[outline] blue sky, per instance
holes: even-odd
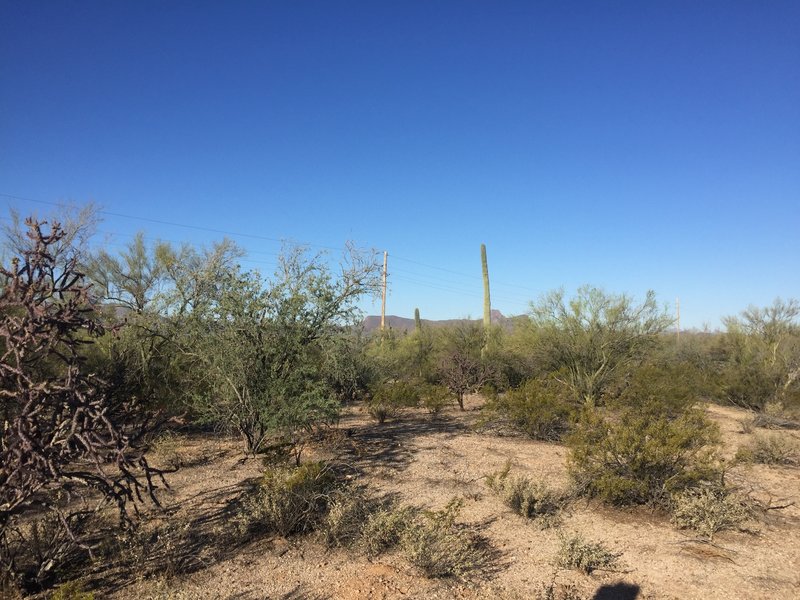
[[[117,216],[113,213],[270,238],[235,238],[250,252],[247,265],[270,271],[282,238],[339,248],[348,240],[389,253],[390,293],[387,312],[409,317],[418,306],[424,318],[481,315],[480,244],[487,244],[494,307],[508,314],[522,313],[540,294],[563,285],[569,292],[585,282],[641,298],[651,288],[670,306],[680,296],[683,326],[718,326],[720,317],[782,297],[800,297],[800,2],[783,2],[304,2],[0,2],[0,193],[47,202],[98,202],[107,212],[101,230],[110,243],[124,243],[138,229],[155,238],[203,243],[221,237],[211,232]],[[47,210],[47,205],[1,196],[0,201],[25,212]]]

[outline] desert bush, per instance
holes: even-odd
[[[455,520],[461,507],[461,501],[452,501],[444,510],[425,513],[406,527],[401,539],[401,546],[404,556],[427,577],[433,578],[454,576],[461,577],[470,571],[485,566],[487,559],[487,555],[470,532],[455,525]]]
[[[360,490],[350,488],[338,490],[332,494],[322,528],[325,544],[329,547],[352,547],[357,545],[368,520],[377,509],[375,501],[370,499]]]
[[[564,386],[553,378],[531,379],[521,387],[497,396],[488,403],[485,409],[488,421],[498,416],[508,419],[515,428],[519,429],[532,438],[545,441],[560,441],[569,430],[575,411],[574,403],[570,402]]]
[[[558,515],[564,504],[564,497],[548,487],[545,483],[533,480],[525,476],[509,476],[510,470],[510,463],[501,471],[489,476],[487,483],[491,489],[497,493],[506,505],[519,515],[534,520],[542,529],[558,525]]]
[[[678,528],[692,529],[702,536],[712,539],[715,533],[724,530],[734,528],[751,519],[754,515],[752,504],[745,498],[721,486],[706,486],[699,488],[692,488],[673,496],[672,501],[672,521]]]
[[[421,388],[420,398],[422,407],[426,409],[430,414],[435,415],[439,413],[452,402],[449,390],[443,386],[427,384]]]
[[[605,544],[585,541],[580,535],[575,535],[563,538],[555,561],[557,566],[570,569],[575,569],[587,574],[599,569],[612,570],[618,568],[620,553],[614,553],[607,549]]]
[[[334,490],[336,482],[331,469],[322,463],[312,462],[297,467],[277,466],[268,468],[254,494],[245,499],[242,512],[238,516],[237,523],[240,533],[246,534],[259,528],[275,532],[283,536],[312,530],[321,522],[331,494]]]
[[[381,424],[388,419],[397,417],[406,408],[416,407],[420,400],[420,395],[415,385],[404,381],[394,381],[378,385],[373,391],[372,396],[368,402],[368,413]]]
[[[736,454],[736,459],[741,462],[774,465],[781,465],[796,466],[800,465],[800,448],[797,443],[778,434],[770,435],[761,435],[757,434],[751,443],[740,447]]]
[[[595,496],[614,504],[668,504],[670,495],[705,481],[715,480],[719,474],[717,451],[719,443],[719,430],[697,409],[687,409],[674,418],[654,402],[649,402],[640,406],[624,408],[620,413],[602,415],[597,409],[585,410],[568,443],[571,451],[570,472],[580,493]]]
[[[377,510],[368,516],[361,532],[360,545],[369,557],[377,556],[399,544],[406,530],[414,520],[415,512],[412,508],[395,505],[388,505]]]

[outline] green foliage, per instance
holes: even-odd
[[[719,472],[716,450],[719,443],[719,431],[698,409],[686,409],[675,416],[655,402],[648,402],[641,405],[624,408],[617,414],[602,415],[597,409],[585,410],[568,442],[571,451],[570,472],[581,492],[590,496],[595,496],[614,504],[666,504],[672,494],[702,482],[717,479]]]
[[[563,290],[552,292],[532,307],[532,318],[538,329],[534,351],[539,361],[550,372],[565,371],[565,379],[575,397],[591,405],[598,404],[613,381],[638,364],[656,342],[658,335],[671,323],[671,319],[659,309],[653,291],[648,293],[643,303],[636,305],[629,296],[607,294],[600,289],[583,286],[572,300],[566,301]]]
[[[489,487],[498,494],[506,505],[519,515],[535,521],[537,525],[543,529],[555,526],[559,523],[558,516],[565,502],[563,496],[548,487],[545,483],[533,480],[525,476],[518,476],[510,477],[510,461],[503,470],[490,476],[487,480]]]
[[[356,301],[371,288],[376,266],[373,260],[352,253],[341,275],[335,278],[319,256],[308,258],[302,250],[296,249],[282,255],[279,271],[266,289],[258,274],[232,271],[223,274],[214,282],[213,301],[193,309],[185,327],[184,352],[195,360],[195,372],[204,374],[192,392],[194,409],[206,420],[242,434],[248,452],[259,452],[269,437],[278,437],[293,446],[298,464],[306,434],[315,426],[332,422],[338,416],[339,400],[324,367],[327,355],[338,346],[334,343],[357,313]]]
[[[481,568],[488,561],[487,553],[479,545],[473,535],[469,532],[455,525],[455,520],[461,507],[460,501],[452,501],[444,510],[426,513],[406,527],[401,539],[401,546],[404,556],[427,577],[433,578],[444,577],[462,577],[470,571]]]
[[[705,486],[697,488],[691,488],[673,496],[671,504],[672,513],[672,522],[678,527],[684,529],[692,529],[702,536],[713,539],[714,534],[720,531],[735,528],[753,518],[755,514],[751,502],[728,489],[720,486]]]
[[[748,463],[757,463],[771,465],[800,466],[800,445],[780,434],[764,435],[757,434],[751,443],[740,447],[736,454],[736,459],[741,462]]]
[[[430,413],[435,415],[441,412],[444,408],[452,403],[452,398],[449,391],[446,387],[439,385],[425,384],[420,386],[420,404]]]
[[[244,501],[243,509],[238,518],[239,531],[243,534],[260,529],[275,532],[283,536],[310,531],[320,523],[325,513],[330,494],[335,490],[336,482],[331,470],[324,463],[314,462],[304,464],[295,468],[278,466],[267,469],[255,493]]]
[[[500,417],[507,419],[515,427],[534,439],[549,441],[560,441],[569,430],[576,411],[575,403],[571,401],[563,385],[552,377],[544,379],[531,379],[519,388],[511,390],[494,398],[486,405],[485,409],[488,421]]]
[[[380,385],[375,389],[368,403],[368,410],[371,416],[383,424],[387,418],[396,418],[405,408],[412,408],[418,406],[420,399],[420,393],[416,386],[410,382],[400,381],[395,381]]]
[[[598,569],[609,570],[618,569],[620,553],[614,553],[607,549],[605,544],[585,541],[579,534],[562,538],[560,549],[556,557],[556,565],[563,568],[574,569],[589,574]]]
[[[722,375],[723,396],[731,403],[751,409],[760,409],[770,402],[780,402],[788,406],[800,406],[800,325],[797,320],[800,315],[800,302],[793,300],[783,301],[777,298],[772,306],[764,308],[750,307],[738,317],[729,317],[724,320],[727,330],[723,347],[726,360]]]

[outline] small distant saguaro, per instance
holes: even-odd
[[[484,326],[487,330],[491,324],[491,306],[489,281],[488,266],[486,248],[485,244],[481,244],[481,256],[483,280],[484,294],[483,319]]]
[[[415,324],[415,330],[418,334],[421,330],[421,321],[419,308],[415,308],[414,318]]]

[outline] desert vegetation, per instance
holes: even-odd
[[[3,422],[0,436],[0,594],[10,597],[70,598],[115,597],[504,597],[590,598],[604,587],[643,597],[789,597],[796,592],[800,541],[798,426],[800,418],[800,302],[785,299],[729,317],[724,332],[673,334],[671,319],[650,291],[641,300],[585,285],[571,298],[559,290],[532,302],[530,311],[501,326],[491,322],[487,301],[485,319],[436,327],[420,321],[411,332],[362,330],[358,302],[378,289],[380,268],[375,253],[347,247],[338,261],[287,245],[274,275],[242,269],[240,249],[228,239],[206,248],[147,242],[142,234],[116,254],[91,245],[91,213],[56,222],[31,219],[6,228],[0,280],[0,390]],[[668,579],[661,573],[671,568],[695,575]]]

